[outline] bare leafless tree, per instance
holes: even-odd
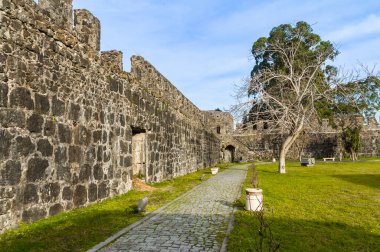
[[[274,28],[271,32],[269,38],[260,38],[254,43],[252,51],[256,61],[250,78],[245,79],[242,84],[237,87],[236,93],[237,103],[231,108],[231,112],[237,117],[241,116],[245,113],[249,121],[263,121],[269,129],[281,135],[282,139],[278,156],[279,160],[279,173],[285,173],[285,157],[290,148],[303,131],[316,125],[322,112],[329,112],[340,107],[333,104],[341,103],[348,104],[353,108],[355,103],[368,99],[368,91],[365,83],[375,83],[373,92],[379,94],[379,84],[372,71],[363,71],[340,74],[336,68],[326,65],[327,60],[333,60],[338,53],[330,42],[322,41],[319,36],[313,33],[311,27],[304,22],[299,22],[294,28],[289,25],[282,25]],[[372,104],[369,99],[366,104]],[[358,108],[352,110],[358,113]]]

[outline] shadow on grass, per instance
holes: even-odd
[[[335,222],[307,221],[309,220],[269,218],[265,220],[269,223],[273,236],[275,242],[280,244],[280,251],[377,251],[380,247],[380,235],[369,232],[363,228],[351,226],[343,223]],[[245,211],[237,211],[235,219],[235,226],[229,238],[228,251],[254,251],[257,246],[259,237],[259,223],[257,218],[253,213],[249,213]]]
[[[362,185],[370,187],[377,189],[380,189],[380,174],[354,174],[352,175],[333,175],[332,177],[336,178],[349,182],[360,185]]]
[[[104,234],[111,235],[117,231],[137,220],[143,218],[143,215],[137,213],[133,214],[132,213],[126,214],[129,209],[123,211],[101,210],[96,210],[89,212],[78,213],[75,217],[72,216],[68,219],[64,218],[64,214],[60,219],[52,221],[47,219],[36,222],[33,229],[29,229],[27,225],[23,226],[19,229],[15,230],[11,230],[3,235],[0,240],[0,251],[14,252],[23,251],[81,251],[85,248],[89,248],[104,240]],[[108,222],[110,225],[98,225],[103,222]],[[78,248],[78,244],[82,245]]]

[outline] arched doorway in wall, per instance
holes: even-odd
[[[147,157],[146,159],[147,151],[146,134],[146,130],[141,128],[135,127],[132,126],[132,164],[133,176],[141,176],[147,179],[146,163]]]
[[[231,163],[236,161],[235,158],[235,150],[236,148],[232,145],[228,145],[224,150],[224,162],[226,162]]]

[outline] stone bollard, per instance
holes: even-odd
[[[247,188],[246,191],[246,205],[245,209],[249,211],[262,211],[263,207],[263,198],[262,189],[256,188]]]
[[[211,168],[211,173],[214,175],[218,173],[219,168],[215,167],[217,168]]]
[[[137,207],[139,214],[140,212],[141,214],[142,210],[143,212],[148,203],[148,197],[144,197],[146,198],[141,199],[138,204],[138,209]]]

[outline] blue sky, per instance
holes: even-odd
[[[333,41],[341,52],[334,64],[350,69],[360,62],[372,66],[380,61],[380,0],[367,0],[363,1],[351,0],[320,0],[316,1],[302,0],[190,0],[99,0],[95,1],[83,0],[74,0],[74,7],[87,9],[100,19],[102,27],[101,50],[121,50],[124,54],[124,70],[130,71],[130,55],[140,55],[150,62],[200,109],[206,110],[218,108],[227,109],[234,103],[234,84],[240,83],[242,79],[248,75],[254,63],[250,54],[252,43],[260,37],[267,36],[272,27],[285,23],[294,24],[298,21],[305,21],[313,25],[314,32],[321,35],[322,39]]]

